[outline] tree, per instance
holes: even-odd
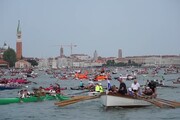
[[[26,60],[30,63],[31,63],[32,66],[37,66],[38,64],[39,63],[35,60]]]
[[[108,60],[106,63],[107,66],[114,66],[115,65],[115,61],[113,60]]]
[[[131,60],[128,60],[128,61],[129,66],[132,62]]]
[[[3,56],[3,60],[7,61],[9,63],[9,67],[13,67],[15,65],[16,59],[16,55],[15,51],[11,48],[9,48],[4,52]]]

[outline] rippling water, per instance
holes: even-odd
[[[118,107],[105,109],[101,104],[99,99],[94,99],[96,100],[90,100],[81,102],[64,107],[58,107],[54,105],[54,101],[48,101],[32,103],[21,103],[17,104],[1,105],[0,108],[0,120],[56,120],[67,120],[71,119],[76,120],[133,120],[153,120],[151,119],[160,120],[179,120],[180,118],[180,108],[173,109],[169,108],[164,108],[162,109],[155,106],[146,107],[142,108],[122,108]],[[29,79],[36,82],[39,84],[33,84],[29,86],[29,90],[31,90],[31,87],[45,86],[49,86],[50,83],[54,83],[56,82],[60,83],[62,87],[67,87],[78,86],[80,81],[76,80],[65,80],[63,81],[52,78],[48,75],[41,74],[38,78],[33,79]],[[158,88],[158,93],[159,93],[158,97],[167,99],[180,101],[180,86],[177,88]],[[16,97],[17,95],[17,90],[11,91],[13,90],[8,90],[4,91],[0,91],[0,97]],[[169,75],[163,76],[167,79],[166,80],[179,77],[180,75],[175,74],[177,75]],[[64,90],[66,91],[62,91],[66,94],[71,94],[80,92],[81,91],[71,90]],[[145,81],[142,79],[146,79],[144,77],[140,76],[137,78],[142,85]],[[116,80],[112,80],[111,83],[116,85],[119,86],[119,84]],[[165,84],[172,85],[172,81],[166,81]],[[132,81],[128,81],[126,83],[128,87],[130,85]],[[104,80],[102,83],[104,86],[106,83]],[[89,81],[83,81],[86,83]]]

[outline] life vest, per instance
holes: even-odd
[[[100,86],[98,85],[95,86],[95,91],[98,92],[100,92]]]
[[[103,87],[101,86],[99,86],[99,92],[103,92]]]

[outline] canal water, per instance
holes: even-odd
[[[107,109],[103,107],[99,99],[90,100],[81,102],[64,107],[58,107],[54,105],[54,101],[47,101],[31,103],[23,103],[3,105],[0,106],[0,120],[153,120],[151,119],[158,120],[180,120],[180,108],[173,109],[171,108],[159,108],[155,106],[151,106],[142,108],[124,108],[116,107]],[[47,75],[40,71],[39,77],[35,78],[29,78],[27,79],[38,83],[29,85],[27,89],[31,91],[33,87],[40,87],[38,86],[48,87],[50,84],[57,83],[61,84],[61,87],[67,87],[68,89],[63,91],[63,93],[68,95],[72,95],[82,92],[78,90],[70,90],[69,87],[74,87],[79,85],[79,80],[59,80],[55,78],[49,78],[52,76]],[[175,88],[158,88],[158,97],[161,98],[180,101],[180,85]],[[0,98],[7,97],[17,97],[18,88],[17,90],[8,90],[0,91]],[[171,79],[174,79],[180,76],[179,74],[174,74],[170,75],[164,75],[165,81],[164,81],[166,85],[173,85]],[[140,84],[144,84],[147,77],[142,75],[137,77]],[[113,85],[119,86],[119,82],[112,78],[111,83]],[[126,81],[128,88],[133,81]],[[107,81],[100,82],[105,86]],[[83,83],[88,84],[88,80],[84,80]],[[149,80],[154,79],[154,77],[148,77]],[[85,96],[88,93],[84,93]]]

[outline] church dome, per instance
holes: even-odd
[[[8,45],[5,43],[4,42],[3,49],[7,50],[8,49]]]

